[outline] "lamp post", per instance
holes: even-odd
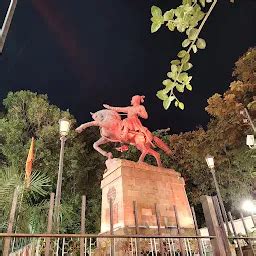
[[[251,127],[254,133],[256,133],[256,128],[250,115],[247,109],[248,108],[244,108],[244,109],[240,111],[240,113],[244,118],[244,123],[249,123],[249,124]]]
[[[228,220],[227,215],[221,195],[215,173],[214,157],[208,154],[205,158],[206,161],[212,175],[214,181],[214,185],[216,190],[217,196],[220,206],[221,211],[228,231],[228,234],[231,234],[231,232],[230,228],[228,224]]]
[[[254,136],[256,133],[256,128],[252,119],[247,109],[248,108],[244,108],[244,109],[240,111],[240,114],[244,117],[243,122],[250,125],[254,133],[254,134],[247,135],[246,140],[246,145],[251,149],[256,149],[256,143],[255,136]]]
[[[64,118],[59,121],[59,128],[61,145],[59,162],[59,166],[57,184],[56,190],[55,207],[55,223],[57,231],[58,233],[59,231],[59,215],[61,195],[62,177],[63,169],[64,149],[66,138],[67,134],[68,135],[70,128],[70,122],[66,119]]]

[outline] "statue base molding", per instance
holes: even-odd
[[[193,219],[185,190],[185,185],[184,180],[179,173],[174,170],[154,166],[143,163],[136,163],[131,161],[120,159],[112,159],[106,161],[107,169],[103,176],[103,179],[101,183],[102,193],[101,228],[101,234],[110,232],[110,198],[112,199],[113,213],[113,227],[115,234],[135,234],[135,219],[133,202],[135,201],[137,206],[138,224],[140,234],[148,234],[157,233],[157,223],[155,205],[157,205],[159,216],[161,229],[170,232],[172,228],[177,226],[174,209],[175,205],[181,228],[185,230],[190,230],[194,228]],[[171,229],[165,229],[166,226]]]

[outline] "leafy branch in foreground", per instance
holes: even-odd
[[[156,6],[151,7],[152,20],[151,31],[152,33],[156,32],[165,23],[169,30],[174,31],[176,27],[178,31],[187,35],[187,38],[182,43],[183,50],[180,51],[177,55],[178,58],[171,61],[171,69],[167,74],[167,79],[162,82],[165,88],[157,92],[157,97],[163,101],[163,105],[165,109],[169,108],[173,101],[175,106],[183,110],[185,105],[178,99],[174,93],[174,89],[183,94],[185,88],[190,91],[193,89],[190,83],[192,77],[186,72],[194,66],[189,62],[191,57],[191,53],[197,53],[198,49],[205,49],[206,45],[206,41],[198,36],[217,2],[217,0],[183,0],[181,5],[174,9],[167,11],[163,15],[160,8]],[[206,3],[212,3],[207,12],[203,12],[202,8],[206,7]]]

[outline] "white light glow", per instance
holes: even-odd
[[[242,209],[247,212],[252,213],[256,213],[256,204],[251,200],[245,200],[242,205]]]
[[[255,142],[255,140],[254,135],[247,135],[246,142],[247,145],[250,146],[254,146]]]
[[[70,128],[70,123],[69,121],[65,119],[61,119],[59,122],[60,135],[63,136],[67,136],[69,132]]]
[[[209,168],[212,169],[214,168],[214,157],[210,155],[207,155],[205,159]]]

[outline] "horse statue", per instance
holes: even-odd
[[[100,127],[100,132],[101,138],[93,144],[94,149],[104,156],[105,156],[109,159],[113,158],[112,152],[107,152],[100,148],[100,146],[109,142],[119,142],[125,145],[117,149],[121,151],[129,150],[127,145],[134,145],[141,153],[138,162],[143,162],[146,155],[149,154],[153,156],[156,160],[157,164],[159,167],[162,165],[159,153],[154,150],[155,144],[167,154],[170,155],[171,151],[167,145],[159,138],[151,133],[147,128],[142,125],[138,117],[141,117],[147,120],[148,116],[145,107],[141,104],[144,100],[144,96],[136,95],[132,97],[131,106],[125,107],[112,107],[108,105],[104,104],[105,109],[96,112],[91,114],[94,121],[89,122],[82,124],[75,130],[79,133],[87,128],[92,126],[96,126]],[[127,113],[127,118],[122,120],[119,112]]]

